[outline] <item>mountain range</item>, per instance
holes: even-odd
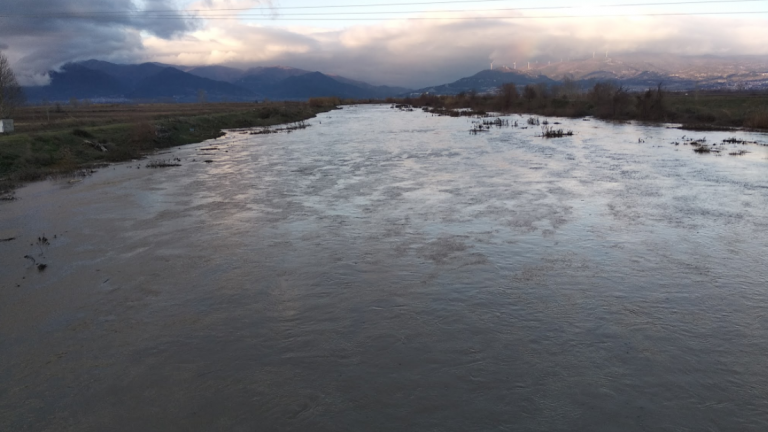
[[[542,83],[549,85],[556,84],[567,78],[572,80],[583,89],[590,88],[598,81],[611,80],[630,90],[643,90],[661,84],[668,90],[676,91],[725,89],[768,90],[768,57],[763,56],[722,58],[710,57],[683,58],[674,56],[658,57],[608,57],[602,58],[529,64],[524,68],[511,68],[504,66],[482,71],[454,82],[413,90],[400,87],[378,86],[340,76],[281,66],[240,69],[224,66],[180,66],[157,63],[118,64],[97,60],[69,63],[49,74],[51,82],[46,86],[24,88],[30,102],[49,101],[66,101],[73,98],[101,101],[192,102],[204,99],[208,101],[303,100],[313,97],[335,96],[341,98],[364,99],[382,99],[395,96],[418,95],[424,93],[449,95],[472,91],[491,93],[502,84],[513,83],[519,86]]]
[[[210,101],[249,101],[269,99],[278,100],[305,100],[311,97],[331,96],[360,99],[391,97],[409,90],[404,88],[372,85],[342,77],[287,67],[261,67],[243,70],[220,66],[189,67],[169,65],[159,63],[119,64],[96,60],[65,64],[60,71],[50,71],[50,85],[24,88],[28,100],[35,102],[46,100],[53,101],[67,101],[73,98],[103,101],[190,102],[203,100]]]
[[[529,84],[545,83],[549,85],[559,83],[567,78],[572,80],[583,89],[591,88],[597,81],[613,81],[632,91],[641,91],[661,84],[669,91],[708,90],[768,90],[768,57],[704,58],[688,58],[684,61],[677,57],[668,56],[649,59],[642,56],[634,56],[629,58],[615,58],[609,57],[576,61],[563,61],[529,65],[525,68],[511,68],[504,66],[482,71],[472,76],[463,78],[451,83],[414,90],[408,94],[414,96],[424,93],[437,94],[456,94],[473,90],[482,93],[494,92],[501,84],[513,83],[520,87]]]

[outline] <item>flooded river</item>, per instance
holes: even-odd
[[[351,107],[321,115],[305,130],[269,135],[229,134],[223,138],[176,149],[152,159],[180,158],[180,167],[148,169],[145,161],[110,166],[78,182],[63,180],[33,184],[17,191],[18,201],[0,203],[0,240],[0,272],[0,430],[63,431],[687,431],[766,431],[768,422],[768,146],[718,143],[730,137],[767,144],[768,136],[748,133],[692,132],[656,127],[553,118],[576,135],[546,140],[520,116],[506,117],[521,124],[471,135],[472,119],[440,117],[379,107]],[[683,137],[717,142],[723,153],[696,154]],[[742,149],[750,153],[735,157],[727,153]]]

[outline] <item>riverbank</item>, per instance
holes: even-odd
[[[334,105],[312,104],[293,102],[277,102],[264,104],[227,104],[107,106],[95,106],[80,108],[69,108],[69,114],[56,113],[53,121],[44,121],[38,107],[21,111],[19,133],[0,137],[0,199],[20,184],[58,175],[68,175],[105,164],[135,159],[155,150],[203,141],[221,136],[224,129],[272,126],[305,120],[332,109]]]
[[[768,130],[768,93],[730,92],[706,92],[673,93],[657,88],[638,93],[630,92],[611,83],[598,83],[589,91],[579,92],[559,86],[530,85],[520,88],[508,84],[501,87],[495,95],[466,93],[453,96],[439,96],[425,94],[415,98],[390,99],[386,102],[429,108],[432,112],[449,114],[456,109],[470,109],[478,113],[491,112],[574,118],[589,117],[620,121],[634,120],[646,122],[650,124],[679,123],[687,130],[722,131],[742,129],[763,131]]]

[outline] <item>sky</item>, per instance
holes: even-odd
[[[120,63],[153,61],[179,65],[219,64],[240,67],[283,65],[341,75],[374,83],[416,88],[448,82],[490,67],[490,63],[505,64],[591,57],[595,51],[615,56],[639,54],[698,56],[768,55],[768,1],[616,0],[592,0],[580,2],[561,0],[129,0],[0,0],[0,49],[10,60],[20,81],[26,85],[46,85],[49,72],[68,62],[93,58]]]

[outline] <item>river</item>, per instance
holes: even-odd
[[[170,150],[151,159],[179,158],[181,167],[150,169],[146,160],[110,166],[78,181],[63,179],[31,184],[17,191],[17,200],[0,204],[0,240],[0,275],[0,430],[71,431],[370,431],[731,431],[768,431],[768,135],[743,132],[690,132],[664,127],[549,118],[575,135],[547,140],[521,116],[505,117],[520,124],[471,135],[472,119],[443,117],[376,106],[350,107],[320,115],[304,130],[260,136],[233,130],[223,138]],[[696,154],[686,138],[705,139],[722,153]],[[731,136],[758,144],[721,144]]]

